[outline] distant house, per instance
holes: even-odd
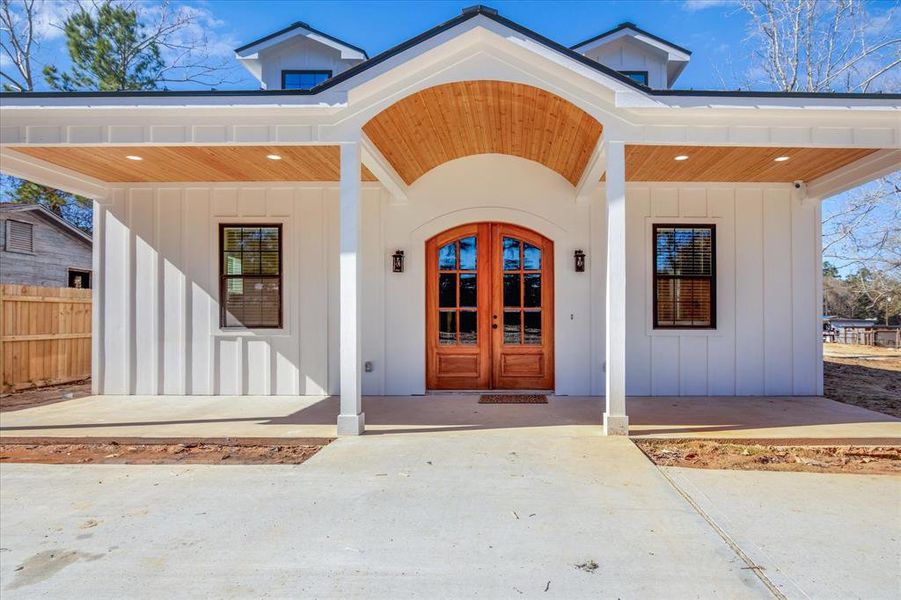
[[[40,205],[0,204],[0,283],[56,287],[90,288],[92,283],[92,237],[68,223],[49,210]]]
[[[826,317],[825,320],[833,329],[840,331],[847,329],[867,328],[871,328],[877,325],[877,320],[875,319],[852,318],[836,317]]]

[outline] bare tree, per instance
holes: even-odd
[[[759,76],[750,77],[767,86],[783,91],[827,92],[834,91],[868,92],[873,90],[896,91],[901,87],[901,78],[895,68],[901,65],[901,30],[895,8],[890,8],[876,18],[867,11],[866,4],[857,0],[740,0],[740,5],[752,20],[749,40],[753,45],[755,72],[766,76],[762,83]]]
[[[34,85],[32,70],[32,51],[38,41],[35,28],[36,8],[36,0],[0,0],[0,51],[4,62],[10,65],[9,69],[0,68],[0,77],[3,81],[3,88],[9,91],[33,91]]]
[[[749,16],[750,26],[747,40],[751,54],[751,67],[745,77],[746,85],[788,92],[895,92],[901,89],[901,6],[888,6],[878,15],[871,15],[866,4],[857,0],[739,0],[739,6]],[[901,172],[825,203],[823,228],[824,256],[840,267],[901,270]]]

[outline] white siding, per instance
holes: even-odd
[[[105,358],[98,392],[109,394],[290,394],[324,394],[335,390],[328,385],[328,355],[337,342],[329,334],[327,240],[337,237],[325,229],[328,198],[335,196],[327,185],[253,184],[237,186],[191,184],[149,185],[121,186],[114,191],[111,202],[98,208],[103,271],[102,300],[103,336],[98,354]],[[284,327],[279,330],[222,330],[219,326],[218,281],[218,223],[283,223]]]
[[[331,70],[334,77],[361,61],[341,59],[340,51],[310,39],[301,36],[268,50],[260,52],[260,60],[262,68],[262,80],[263,88],[273,90],[281,89],[281,76],[282,70]]]
[[[655,89],[667,89],[667,56],[665,52],[650,47],[627,37],[623,37],[603,45],[586,53],[586,56],[608,67],[618,71],[648,71],[648,85]]]
[[[628,185],[628,291],[627,392],[631,395],[800,395],[817,393],[817,314],[815,280],[817,269],[816,232],[818,225],[814,203],[804,204],[789,185],[665,184],[634,184]],[[717,325],[715,331],[654,331],[652,323],[652,224],[656,222],[716,224],[717,268]]]
[[[338,394],[337,184],[208,184],[135,185],[117,188],[98,216],[98,261],[103,277],[98,292],[102,321],[98,391],[109,394]],[[705,395],[816,394],[819,385],[816,275],[818,267],[816,204],[803,204],[789,185],[669,184],[628,184],[627,189],[627,392],[631,395]],[[539,164],[511,156],[481,155],[452,161],[426,174],[409,189],[409,201],[399,203],[377,184],[363,187],[363,361],[372,361],[372,371],[363,374],[364,394],[419,394],[425,391],[424,243],[429,237],[454,226],[477,221],[504,221],[532,228],[555,242],[556,392],[562,395],[603,394],[604,358],[605,205],[602,185],[579,200],[568,182]],[[712,331],[654,331],[652,325],[651,225],[655,222],[715,223],[717,228],[717,329]],[[284,329],[275,331],[220,330],[218,308],[218,226],[219,222],[279,222],[283,224]],[[390,255],[398,249],[406,253],[406,272],[391,273]],[[587,272],[574,272],[573,251],[587,251]]]

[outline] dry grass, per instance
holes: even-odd
[[[901,349],[831,343],[824,345],[824,393],[827,398],[901,418]]]
[[[897,446],[864,447],[854,446],[781,446],[724,442],[708,440],[637,440],[636,444],[656,465],[711,469],[754,470],[829,473],[901,474],[901,449]]]
[[[66,401],[91,395],[91,384],[90,380],[21,391],[0,396],[0,412],[9,412]]]
[[[159,464],[301,464],[313,456],[325,445],[329,443],[330,439],[312,439],[295,442],[288,440],[274,440],[267,442],[244,440],[210,440],[154,442],[149,443],[132,439],[120,442],[113,440],[94,441],[83,438],[75,440],[37,438],[32,440],[0,440],[0,463],[81,464],[132,464],[136,465]]]

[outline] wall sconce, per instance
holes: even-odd
[[[586,255],[581,249],[577,249],[574,253],[574,264],[576,272],[585,272],[585,263]]]
[[[404,251],[400,250],[396,250],[392,257],[392,269],[394,273],[402,273],[404,270]]]

